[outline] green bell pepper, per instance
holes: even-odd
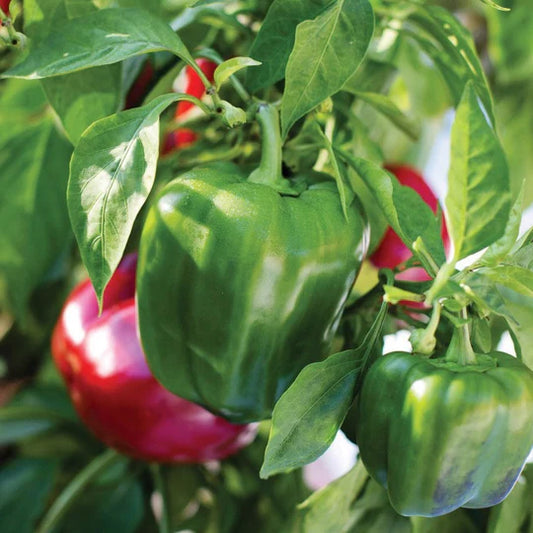
[[[403,515],[438,516],[462,507],[479,508],[496,505],[505,498],[518,478],[533,444],[533,373],[519,360],[507,354],[499,352],[476,356],[469,364],[461,364],[449,357],[429,359],[403,352],[395,352],[379,358],[365,377],[359,398],[356,431],[361,458],[370,475],[387,489],[391,503],[397,512]]]
[[[281,145],[277,112],[269,106],[261,106],[258,115],[263,133],[263,148],[260,167],[248,177],[237,166],[228,163],[193,169],[165,186],[151,208],[144,226],[140,245],[137,290],[140,332],[149,365],[156,378],[172,392],[239,423],[268,418],[275,403],[303,367],[327,354],[347,298],[367,248],[367,224],[356,199],[344,212],[333,180],[311,184],[281,178]]]

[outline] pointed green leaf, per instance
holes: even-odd
[[[518,196],[510,212],[509,219],[504,233],[501,238],[489,246],[489,247],[480,259],[481,264],[489,266],[498,264],[501,261],[510,253],[517,240],[519,233],[522,217],[522,206],[524,194],[524,180]]]
[[[339,154],[358,174],[372,193],[389,224],[402,240],[424,264],[425,258],[414,250],[413,246],[415,241],[420,237],[437,267],[442,265],[446,259],[441,236],[440,225],[436,217],[429,207],[415,191],[409,187],[401,185],[395,177],[376,164],[360,158],[353,157],[343,151],[336,150]]]
[[[22,62],[5,72],[3,77],[17,77],[34,79],[62,75],[93,67],[112,64],[140,54],[166,50],[174,53],[196,69],[196,64],[181,40],[165,22],[145,10],[133,8],[113,8],[98,11],[92,14],[65,22],[61,27],[61,31],[55,31],[42,40]]]
[[[388,119],[396,126],[413,140],[418,140],[421,130],[420,124],[400,110],[392,100],[385,95],[379,93],[354,91],[353,94],[363,101],[367,103],[377,111]]]
[[[159,116],[168,105],[179,100],[199,101],[189,96],[177,93],[158,97],[145,106],[121,112],[96,122],[84,132],[72,156],[68,192],[68,206],[73,229],[77,239],[83,261],[88,271],[99,299],[122,256],[134,222],[153,185],[159,150]]]
[[[217,90],[235,73],[245,68],[252,66],[257,66],[261,64],[260,62],[248,57],[234,57],[218,65],[214,73],[214,79]]]
[[[448,215],[448,229],[454,245],[454,259],[458,260],[478,251],[494,242],[503,235],[509,216],[511,201],[509,173],[504,152],[494,131],[489,123],[481,107],[473,85],[469,82],[466,87],[457,111],[451,134],[451,163],[449,173],[446,203]]]
[[[303,369],[289,388],[282,396],[274,408],[271,431],[260,476],[265,479],[274,474],[302,466],[319,457],[331,444],[353,400],[354,389],[362,364],[362,354],[353,349],[331,355],[324,361],[310,364]]]
[[[297,27],[294,47],[290,55],[286,70],[286,82],[281,107],[282,133],[284,138],[295,122],[325,99],[339,91],[346,82],[354,73],[365,56],[374,28],[374,17],[372,8],[368,0],[337,0],[314,19],[301,22]]]
[[[247,72],[247,85],[253,93],[262,88],[270,86],[283,79],[288,59],[294,44],[297,25],[305,20],[313,19],[330,4],[332,0],[274,0],[269,8],[265,18],[250,50],[250,56],[261,62],[261,67]]]

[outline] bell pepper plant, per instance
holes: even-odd
[[[45,0],[0,0],[0,501],[1,533],[209,531],[213,533],[363,531],[520,533],[533,523],[532,497],[533,399],[533,255],[531,155],[526,148],[533,143],[532,9],[527,0],[470,0],[419,2],[408,0],[264,0],[145,2],[65,2]],[[305,467],[323,456],[342,430],[360,451],[344,475],[316,491],[306,484]],[[411,349],[390,345],[406,329]],[[440,165],[440,184],[431,172]]]

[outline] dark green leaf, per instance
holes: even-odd
[[[437,267],[445,262],[445,254],[440,232],[440,226],[433,212],[416,192],[409,187],[400,185],[397,179],[381,167],[369,161],[353,157],[341,151],[340,156],[347,161],[362,179],[370,190],[390,225],[406,245],[416,254],[413,248],[413,243],[421,237]],[[425,261],[424,257],[420,256],[420,261]]]
[[[82,498],[78,499],[64,519],[62,531],[70,533],[133,533],[137,532],[145,511],[143,488],[136,479],[126,476],[122,479],[105,484],[94,485],[85,490]]]
[[[57,469],[54,462],[40,459],[16,459],[4,465],[0,472],[0,521],[2,533],[31,533],[35,531],[35,522],[44,509],[55,480]]]
[[[172,94],[156,98],[145,106],[125,111],[98,121],[85,131],[72,156],[68,189],[68,206],[73,229],[76,236],[82,257],[99,298],[122,256],[134,222],[152,187],[155,176],[159,147],[159,116],[166,107],[177,100],[191,98],[186,95]]]
[[[314,18],[330,4],[332,0],[274,0],[270,7],[253,44],[249,55],[262,63],[259,68],[250,70],[247,74],[247,84],[252,92],[265,87],[272,85],[284,77],[288,59],[294,44],[296,28],[300,22]]]
[[[479,104],[477,96],[472,84],[468,83],[458,108],[451,135],[451,161],[446,205],[448,214],[448,229],[454,245],[454,259],[458,260],[478,251],[494,242],[502,236],[505,230],[511,206],[511,199],[508,169],[504,153],[496,135]]]
[[[392,100],[383,94],[368,92],[352,92],[356,96],[373,107],[380,113],[386,117],[401,130],[414,140],[417,140],[420,135],[421,128],[419,123],[412,119],[400,110]]]
[[[408,18],[427,34],[426,38],[420,30],[410,33],[440,70],[447,83],[456,105],[460,102],[466,82],[470,79],[479,96],[493,125],[494,123],[494,113],[492,97],[485,74],[470,33],[464,28],[453,14],[448,10],[439,6],[427,5],[419,5]]]
[[[300,118],[324,100],[339,91],[350,77],[354,74],[365,55],[374,30],[374,19],[373,12],[368,0],[337,0],[314,19],[301,22],[297,27],[294,47],[290,55],[286,70],[286,83],[281,105],[282,134],[284,138],[293,124]]]
[[[112,64],[137,55],[164,50],[171,51],[196,69],[196,64],[180,39],[165,22],[148,12],[140,9],[125,9],[115,8],[102,10],[86,16],[71,20],[63,24],[60,31],[56,31],[47,36],[22,62],[4,73],[4,77],[17,77],[35,79],[66,74],[93,67]]]
[[[311,462],[322,454],[332,442],[353,400],[355,385],[362,367],[362,353],[354,349],[332,355],[324,361],[308,365],[303,369],[290,387],[282,396],[274,408],[271,432],[260,474],[263,479],[274,474],[296,468]]]
[[[71,152],[69,144],[59,136],[49,116],[36,123],[25,122],[23,131],[12,130],[13,135],[7,138],[0,137],[0,186],[2,193],[0,209],[0,291],[7,299],[12,310],[20,320],[24,320],[27,302],[31,293],[40,282],[59,254],[63,251],[71,236],[66,207],[65,195],[68,172],[68,162]]]

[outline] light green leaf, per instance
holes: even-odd
[[[506,7],[504,7],[496,3],[492,0],[482,0],[480,1],[491,7],[497,10],[505,12],[511,11],[511,9]]]
[[[134,8],[128,9],[114,8],[98,11],[84,17],[74,19],[64,23],[59,31],[52,32],[19,64],[5,72],[2,76],[36,79],[66,74],[93,67],[113,64],[134,56],[151,52],[167,50],[174,53],[194,68],[199,69],[181,40],[166,23],[149,12]]]
[[[414,140],[416,140],[420,137],[421,129],[420,124],[402,112],[390,98],[382,94],[370,92],[359,92],[355,91],[353,94],[370,105],[389,120],[401,130]]]
[[[349,184],[349,178],[343,160],[338,159],[331,142],[322,130],[319,125],[315,122],[317,136],[320,138],[329,155],[330,163],[333,169],[334,176],[341,201],[344,216],[347,217],[347,209],[354,199],[354,194]]]
[[[178,93],[158,97],[145,106],[121,112],[96,122],[84,132],[72,156],[68,189],[68,206],[73,229],[77,239],[83,261],[89,273],[97,295],[100,301],[105,287],[121,258],[134,222],[152,187],[155,175],[159,149],[159,116],[168,105],[179,100],[198,101],[192,97]]]
[[[501,238],[489,246],[489,247],[480,259],[480,263],[487,266],[496,265],[506,257],[511,251],[517,240],[519,233],[522,217],[522,206],[524,194],[524,180],[518,196],[510,212],[509,219],[504,233]]]
[[[484,106],[492,124],[494,124],[494,113],[492,97],[486,77],[470,33],[449,10],[439,6],[419,4],[407,19],[415,23],[422,31],[413,31],[408,34],[417,41],[425,53],[430,57],[441,72],[449,88],[456,105],[460,102],[466,82],[471,81]]]
[[[214,79],[217,90],[235,73],[245,68],[252,66],[257,66],[261,64],[260,62],[248,57],[234,57],[218,65],[214,73]]]
[[[374,16],[369,0],[337,0],[314,19],[301,22],[297,27],[294,47],[290,55],[286,70],[286,83],[281,105],[282,134],[284,138],[295,122],[325,99],[339,91],[356,70],[366,54],[374,28]]]
[[[445,254],[441,236],[440,225],[436,217],[429,207],[415,191],[409,187],[400,185],[397,179],[381,167],[369,161],[351,156],[345,152],[337,150],[342,159],[348,162],[370,190],[392,229],[397,233],[404,243],[420,260],[427,270],[432,271],[431,265],[426,265],[425,257],[419,254],[414,250],[413,245],[416,240],[421,238],[435,264],[440,267],[445,261]]]
[[[361,461],[360,461],[346,474],[312,495],[298,507],[300,521],[297,533],[335,533],[351,531],[352,526],[357,519],[357,504],[368,481],[369,477]]]
[[[448,229],[454,245],[454,259],[459,260],[493,243],[503,235],[509,216],[511,200],[509,174],[504,152],[480,105],[473,85],[469,82],[466,87],[457,111],[451,134],[451,161],[446,205],[448,214]]]

